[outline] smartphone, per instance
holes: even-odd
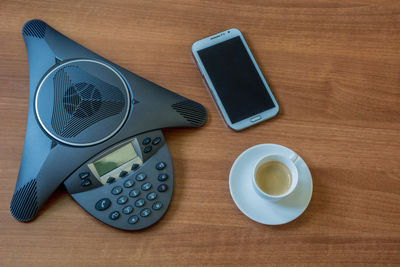
[[[217,106],[227,125],[234,130],[238,131],[275,116],[279,112],[279,107],[241,32],[237,28],[233,28],[197,41],[192,46],[192,54],[203,77],[214,99]]]

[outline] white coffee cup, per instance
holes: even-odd
[[[296,160],[298,159],[298,155],[295,153],[289,157],[278,154],[274,154],[266,156],[262,158],[255,164],[254,168],[253,177],[252,179],[254,188],[257,194],[262,197],[268,200],[273,201],[277,201],[282,199],[290,195],[294,191],[298,184],[298,170],[295,164]],[[256,179],[256,174],[260,166],[268,162],[273,162],[271,161],[276,161],[282,163],[288,168],[291,175],[291,184],[289,188],[285,193],[278,195],[274,195],[268,194],[261,189],[257,184]]]

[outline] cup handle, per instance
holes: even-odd
[[[294,153],[292,154],[294,155],[290,156],[290,160],[294,163],[296,162],[299,157],[297,154],[298,153]]]

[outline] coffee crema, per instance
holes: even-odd
[[[292,180],[291,173],[288,167],[284,164],[278,161],[271,161],[265,163],[258,167],[255,177],[256,183],[259,188],[266,194],[276,196],[281,195],[287,192],[292,184]]]

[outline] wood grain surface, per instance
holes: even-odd
[[[0,0],[0,7],[0,262],[1,266],[123,266],[149,265],[153,266],[220,265],[324,265],[359,264],[400,265],[400,0],[340,0],[176,1],[87,0],[83,1],[40,1]],[[175,173],[175,191],[169,210],[161,221],[149,229],[138,232],[125,232],[104,225],[81,209],[61,187],[51,197],[35,221],[21,224],[10,215],[9,206],[18,173],[24,140],[28,99],[28,63],[21,29],[24,23],[33,18],[42,19],[67,36],[108,59],[158,84],[203,104],[209,112],[208,124],[199,129],[167,129],[165,133],[172,156]],[[247,40],[281,107],[279,115],[273,119],[241,132],[234,132],[225,126],[201,80],[199,72],[192,61],[190,47],[194,41],[231,27],[239,27]],[[282,226],[265,226],[252,221],[239,211],[229,193],[228,181],[229,171],[236,157],[249,147],[262,143],[277,143],[291,148],[304,158],[311,170],[314,186],[313,197],[306,212],[294,221]]]

